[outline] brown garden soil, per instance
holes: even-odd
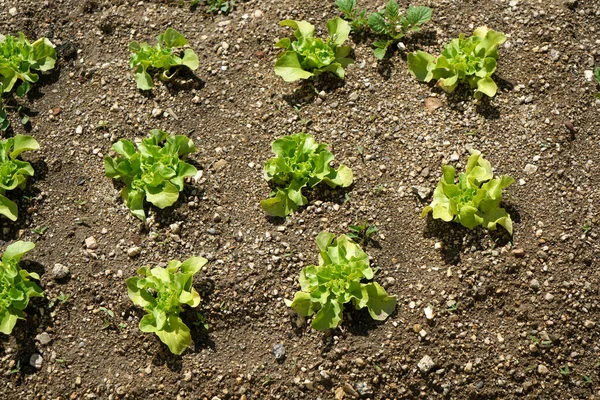
[[[58,47],[57,69],[44,75],[25,99],[14,100],[32,117],[29,125],[21,127],[16,109],[9,112],[15,133],[30,133],[40,142],[41,150],[24,155],[36,170],[24,191],[9,194],[20,203],[20,218],[13,223],[2,217],[2,247],[19,239],[36,242],[21,266],[40,275],[45,297],[34,299],[10,336],[0,336],[0,398],[5,399],[475,399],[588,399],[600,397],[600,284],[598,235],[600,224],[600,103],[591,95],[599,89],[585,75],[600,63],[600,2],[592,0],[503,0],[487,1],[427,0],[434,17],[420,33],[407,37],[405,51],[395,50],[381,63],[373,55],[370,38],[353,37],[356,63],[347,68],[345,82],[323,77],[314,85],[287,84],[272,71],[277,52],[272,43],[291,32],[276,23],[285,18],[309,20],[323,36],[326,20],[339,15],[333,1],[261,0],[241,2],[230,16],[208,14],[174,2],[109,0],[0,0],[0,33],[24,32],[30,39],[46,36]],[[340,235],[358,220],[378,227],[374,242],[364,247],[378,271],[375,278],[398,300],[397,311],[383,323],[371,320],[366,310],[346,310],[342,327],[326,333],[315,331],[284,304],[299,288],[297,278],[303,266],[317,263],[316,234],[324,229]],[[120,187],[104,176],[103,158],[119,138],[140,139],[156,128],[190,136],[200,150],[189,159],[203,171],[202,179],[189,182],[176,205],[162,211],[150,206],[146,225],[133,217],[119,196]],[[268,218],[258,204],[270,193],[261,171],[274,138],[303,131],[328,144],[337,161],[352,168],[356,183],[347,190],[320,189],[309,194],[310,204],[285,219]],[[420,218],[446,162],[464,167],[469,148],[479,149],[498,173],[513,176],[516,182],[505,191],[504,202],[514,221],[514,236]],[[125,280],[144,264],[153,266],[200,255],[210,260],[193,282],[203,300],[198,310],[186,310],[183,315],[195,342],[182,356],[173,356],[155,335],[139,332],[138,323],[144,312],[128,299]],[[447,95],[432,85],[419,83],[407,72],[406,52],[421,49],[438,54],[445,42],[483,24],[507,34],[508,40],[499,50],[498,95],[477,104],[466,89]],[[128,65],[130,40],[153,42],[169,26],[184,34],[200,58],[200,68],[144,93],[137,90]],[[68,266],[71,276],[58,282],[51,275],[56,262]],[[29,364],[33,353],[44,358],[39,370]],[[383,2],[362,0],[359,4],[374,11]],[[286,349],[284,358],[277,360],[272,351],[277,344]],[[417,364],[427,355],[434,365],[422,370]],[[435,317],[427,321],[423,308],[432,306]],[[207,318],[208,329],[198,320],[197,311]]]

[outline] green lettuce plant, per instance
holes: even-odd
[[[299,315],[310,316],[316,313],[312,321],[312,327],[318,330],[325,330],[335,328],[341,324],[343,316],[343,305],[351,301],[356,309],[367,308],[372,318],[376,320],[384,320],[396,309],[396,297],[387,295],[385,289],[375,282],[364,283],[360,281],[373,279],[374,273],[369,264],[368,255],[346,235],[341,235],[336,240],[334,234],[327,232],[321,232],[316,239],[319,250],[319,266],[311,265],[302,269],[299,279],[301,291],[296,292],[293,301],[285,300],[286,304],[294,309]]]
[[[281,39],[274,45],[285,50],[279,55],[275,65],[275,73],[287,82],[291,82],[303,79],[308,79],[324,72],[331,72],[344,80],[344,68],[355,61],[350,57],[351,47],[342,45],[346,40],[350,32],[350,25],[339,17],[327,21],[327,28],[330,35],[324,40],[314,37],[315,26],[305,21],[285,20],[278,23],[282,26],[288,26],[295,29],[293,41],[288,38]]]
[[[264,167],[264,177],[274,188],[269,199],[260,201],[262,208],[271,216],[285,217],[299,207],[308,204],[307,199],[302,193],[302,189],[306,187],[314,187],[321,182],[325,182],[330,188],[351,186],[353,179],[352,171],[347,167],[341,164],[337,170],[331,167],[330,164],[334,157],[327,149],[327,144],[317,144],[312,136],[304,133],[299,133],[275,140],[272,144],[272,150],[277,156],[266,161]]]
[[[56,60],[56,52],[53,44],[46,38],[40,38],[32,44],[26,39],[21,31],[17,37],[0,34],[0,130],[4,131],[8,130],[10,123],[2,101],[3,94],[11,92],[15,85],[20,82],[16,89],[17,96],[22,97],[30,90],[32,83],[39,81],[39,76],[35,71],[44,72],[54,68]],[[28,121],[28,117],[22,120],[24,124]]]
[[[492,97],[496,94],[497,86],[491,77],[496,69],[498,56],[497,47],[506,41],[506,35],[483,26],[476,29],[471,37],[467,38],[462,34],[457,38],[451,41],[437,58],[423,51],[418,51],[408,55],[408,67],[410,72],[420,81],[428,82],[432,80],[438,80],[437,85],[450,94],[461,83],[468,83],[471,89],[475,89],[475,98],[481,98],[483,94]]]
[[[192,307],[197,307],[200,302],[200,296],[192,285],[194,275],[206,264],[207,260],[200,257],[192,257],[182,262],[175,260],[170,261],[166,268],[142,266],[137,272],[139,276],[128,278],[126,281],[129,297],[135,305],[143,307],[147,314],[140,320],[139,329],[143,332],[154,332],[169,348],[172,353],[181,354],[192,342],[189,328],[183,322],[179,315],[183,310],[182,305],[186,304]]]
[[[24,270],[19,267],[19,262],[24,255],[36,246],[31,242],[17,241],[7,247],[2,257],[0,265],[0,332],[5,334],[10,335],[18,319],[24,319],[24,315],[23,311],[27,306],[31,297],[43,297],[43,291],[36,283],[30,280],[30,278],[40,280],[38,274]]]
[[[446,222],[455,221],[470,229],[480,226],[490,230],[495,230],[498,224],[503,226],[510,235],[513,231],[511,217],[500,205],[502,198],[502,190],[515,182],[512,177],[504,175],[499,178],[493,178],[492,168],[490,163],[482,157],[480,152],[476,150],[470,150],[471,154],[467,162],[466,171],[459,174],[457,184],[455,180],[456,169],[450,165],[441,166],[443,175],[434,191],[432,204],[424,208],[422,214],[423,218],[431,211],[434,219],[441,219]]]
[[[115,158],[108,155],[104,158],[105,174],[109,178],[121,180],[125,185],[120,193],[133,215],[143,221],[147,220],[144,210],[144,199],[162,209],[172,205],[179,199],[179,193],[184,189],[184,178],[196,175],[197,171],[195,167],[181,160],[184,156],[197,151],[191,139],[183,135],[171,135],[167,132],[160,130],[152,130],[150,138],[142,140],[137,151],[130,140],[123,139],[113,144],[112,149],[119,155]]]
[[[18,81],[22,81],[15,91],[20,98],[30,90],[31,84],[37,82],[40,76],[33,71],[45,72],[54,68],[56,60],[56,52],[53,44],[46,38],[40,38],[32,44],[26,39],[24,35],[20,32],[18,37],[7,35],[5,36],[0,34],[0,83],[4,93],[10,92]]]
[[[128,48],[132,54],[130,60],[130,68],[134,68],[134,77],[138,88],[142,90],[148,90],[152,88],[153,84],[152,78],[148,71],[159,70],[160,72],[159,78],[164,81],[169,81],[178,71],[171,73],[172,68],[184,66],[193,71],[197,69],[199,65],[199,61],[197,56],[192,49],[185,49],[182,57],[174,54],[174,48],[182,47],[188,43],[187,39],[177,31],[171,28],[167,28],[166,32],[157,37],[157,44],[153,47],[146,43],[131,42]]]
[[[0,140],[0,213],[14,222],[18,217],[18,205],[6,197],[6,192],[17,188],[22,189],[25,187],[27,176],[34,176],[34,171],[30,163],[17,159],[21,152],[40,149],[37,141],[30,136],[19,134],[11,138]]]

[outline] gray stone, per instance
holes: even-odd
[[[141,252],[142,249],[140,248],[141,247],[135,246],[128,249],[127,252],[128,257],[132,258],[138,256]]]
[[[42,332],[35,337],[36,340],[40,342],[40,344],[45,345],[49,344],[52,340],[52,339],[48,333],[46,332]]]
[[[62,264],[58,263],[56,263],[53,268],[52,271],[52,275],[55,280],[60,280],[65,278],[69,276],[70,275],[70,271],[68,267]]]
[[[94,250],[98,248],[98,245],[96,239],[92,236],[85,239],[85,244],[86,248],[90,250]]]
[[[282,343],[278,343],[273,346],[272,351],[273,355],[275,356],[276,360],[281,361],[285,358],[286,353],[285,352],[285,348]]]
[[[31,366],[35,367],[37,369],[41,369],[43,363],[43,359],[41,355],[37,353],[35,353],[31,355],[30,360],[29,362]]]
[[[549,371],[547,367],[543,364],[539,364],[537,368],[537,372],[540,374],[544,375],[548,374]]]
[[[427,373],[431,371],[435,366],[435,362],[432,360],[430,356],[426,355],[419,361],[418,366],[419,370],[423,373]]]

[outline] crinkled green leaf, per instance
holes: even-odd
[[[19,262],[24,255],[35,247],[34,243],[28,242],[18,241],[8,246],[2,256],[2,260],[0,266],[0,332],[10,335],[18,319],[23,319],[24,315],[23,310],[27,307],[31,297],[43,297],[43,290],[34,282],[29,279],[31,278],[39,280],[39,276],[35,273],[31,273],[20,268]]]
[[[275,64],[275,71],[276,75],[280,76],[287,82],[293,82],[302,79],[307,79],[313,76],[313,73],[304,70],[301,64],[297,53],[289,51],[285,53],[282,57],[278,58]]]
[[[385,33],[386,29],[386,23],[384,17],[379,13],[371,13],[368,18],[368,22],[371,29],[375,32],[379,34],[381,34]]]
[[[192,285],[193,276],[206,264],[207,260],[200,257],[191,257],[182,263],[176,260],[170,261],[167,268],[157,267],[153,268],[143,267],[138,270],[138,276],[127,279],[128,295],[135,305],[142,306],[147,313],[140,321],[139,327],[142,332],[152,332],[157,334],[161,341],[167,345],[173,354],[181,354],[191,343],[190,331],[179,317],[183,303],[195,308],[200,302],[200,296]]]
[[[390,297],[381,286],[374,283],[364,283],[360,281],[372,279],[374,274],[369,264],[368,255],[346,235],[341,235],[336,240],[335,235],[324,231],[317,236],[316,240],[319,251],[319,266],[310,265],[302,269],[299,278],[301,290],[295,294],[293,301],[286,300],[286,304],[303,316],[310,316],[316,313],[311,325],[318,330],[324,330],[337,327],[342,321],[343,304],[350,302],[358,309],[367,307],[373,318],[383,320],[395,310],[396,301],[395,297]]]
[[[343,79],[345,74],[344,68],[354,61],[349,56],[351,49],[342,45],[348,37],[351,28],[347,22],[338,17],[328,21],[327,26],[330,36],[326,39],[314,38],[314,26],[306,21],[284,20],[278,24],[295,29],[293,41],[288,38],[279,39],[274,46],[285,49],[278,57],[275,64],[275,73],[287,82],[291,82],[303,79],[307,79],[324,72],[331,72]]]
[[[497,47],[506,41],[506,36],[501,33],[492,30],[486,27],[477,28],[471,37],[467,38],[462,34],[457,38],[448,43],[438,58],[432,56],[420,51],[408,56],[409,71],[419,80],[428,82],[432,79],[438,80],[437,86],[450,93],[461,83],[468,83],[472,89],[476,89],[474,94],[477,99],[484,95],[492,97],[497,93],[497,86],[491,77],[496,70],[498,54]]]
[[[432,9],[428,7],[422,6],[412,6],[407,9],[406,14],[406,18],[408,23],[413,26],[419,26],[430,20],[432,16]]]
[[[119,155],[115,158],[108,156],[104,157],[105,175],[110,178],[121,180],[125,185],[121,193],[122,197],[133,214],[138,218],[145,222],[144,203],[144,198],[159,208],[165,208],[175,203],[184,187],[184,178],[196,175],[197,171],[195,167],[185,162],[180,158],[197,151],[192,140],[183,135],[171,135],[167,132],[160,130],[152,130],[150,138],[142,140],[138,147],[137,152],[132,141],[122,139],[114,144],[112,148]]]
[[[492,169],[490,163],[482,157],[480,152],[476,150],[471,150],[471,154],[467,163],[466,172],[459,174],[458,184],[454,182],[455,176],[454,166],[443,166],[443,176],[434,192],[432,203],[423,210],[422,217],[432,212],[434,219],[441,219],[447,222],[455,221],[470,229],[481,226],[491,230],[495,230],[497,224],[502,225],[512,236],[512,221],[509,214],[500,206],[502,198],[502,190],[513,183],[514,179],[508,176],[503,176],[499,178],[493,178]]]
[[[130,58],[130,67],[134,69],[134,78],[139,89],[144,90],[148,90],[152,88],[153,84],[153,80],[150,73],[158,72],[160,80],[169,81],[177,71],[170,72],[172,68],[184,66],[192,70],[198,69],[199,61],[197,56],[192,49],[185,49],[182,58],[175,54],[173,48],[181,47],[187,44],[187,40],[178,32],[169,27],[164,34],[159,35],[156,46],[152,47],[146,43],[131,42],[129,45],[129,50],[132,54]]]
[[[432,79],[432,74],[430,70],[430,66],[435,62],[435,58],[429,54],[425,52],[421,51],[416,51],[418,52],[408,54],[408,68],[410,73],[414,76],[420,81],[428,82]]]
[[[302,193],[302,189],[307,186],[313,187],[323,182],[333,188],[350,186],[353,178],[351,169],[342,165],[337,170],[331,167],[330,163],[333,159],[333,155],[327,151],[327,144],[317,144],[312,136],[303,133],[299,133],[275,140],[272,144],[272,150],[277,156],[266,161],[264,167],[264,175],[266,180],[276,188],[269,199],[260,201],[262,208],[270,215],[283,217],[307,203],[306,197]]]

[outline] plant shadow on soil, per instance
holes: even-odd
[[[26,376],[37,373],[37,370],[29,364],[31,355],[38,352],[35,338],[38,332],[43,332],[53,325],[49,312],[42,313],[41,310],[50,311],[49,301],[47,297],[32,297],[25,311],[25,320],[18,320],[13,330],[12,336],[14,336],[17,346],[16,350],[11,353],[11,359],[19,363],[20,369],[10,376],[18,386],[25,380]],[[21,268],[30,272],[36,272],[41,278],[44,273],[45,267],[41,264],[31,260],[23,259],[20,263]],[[0,354],[5,355],[6,353],[5,344],[9,336],[0,333]]]
[[[512,237],[504,228],[500,227],[494,231],[484,229],[480,227],[471,230],[457,223],[451,222],[447,222],[437,219],[433,219],[432,215],[428,213],[424,236],[427,238],[436,238],[442,242],[441,254],[446,264],[453,265],[458,265],[461,261],[461,255],[465,248],[474,247],[479,251],[487,249],[486,243],[490,240],[494,243],[493,247],[502,247],[513,241]],[[513,223],[521,221],[520,216],[517,209],[511,206],[504,205],[504,207],[511,216]]]
[[[326,72],[310,79],[302,80],[291,94],[287,94],[283,96],[284,101],[292,108],[299,108],[314,101],[318,96],[320,92],[330,93],[344,86],[346,82],[330,72]]]

